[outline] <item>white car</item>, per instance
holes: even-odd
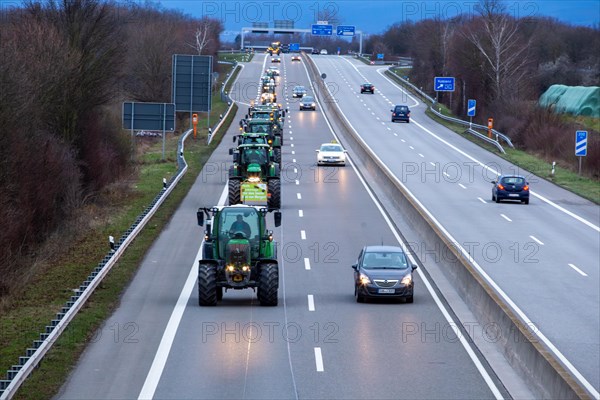
[[[321,49],[320,52],[321,55],[327,55],[328,53],[329,52],[325,49]]]
[[[291,61],[301,61],[301,59],[300,55],[294,55],[293,57],[292,55]]]
[[[316,150],[317,154],[317,165],[340,165],[345,166],[346,160],[346,152],[340,144],[334,141],[330,143],[323,143],[320,148],[321,149]]]
[[[280,72],[278,68],[273,66],[272,66],[268,68],[268,71],[272,71],[272,72],[275,76],[279,76],[280,74]]]

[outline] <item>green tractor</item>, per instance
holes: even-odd
[[[233,142],[236,143],[237,142],[236,146],[251,144],[265,144],[270,146],[269,155],[269,160],[281,164],[281,147],[274,148],[272,145],[273,141],[267,133],[241,133],[241,134],[233,136]],[[239,152],[237,148],[229,148],[229,154],[232,155],[236,152]]]
[[[283,140],[282,136],[283,130],[282,125],[277,120],[257,118],[252,118],[243,122],[241,128],[246,134],[266,134],[268,137],[267,143],[273,148],[274,159],[276,163],[281,163],[281,149]]]
[[[269,209],[279,209],[281,205],[281,194],[280,171],[279,164],[273,161],[270,155],[271,147],[267,144],[243,144],[238,146],[237,151],[232,151],[234,164],[229,168],[229,190],[228,197],[229,205],[233,205],[243,203],[262,204],[266,204]]]
[[[223,297],[223,293],[229,289],[238,290],[248,288],[257,289],[257,296],[261,306],[276,306],[278,302],[278,266],[276,250],[276,244],[273,240],[272,231],[267,230],[266,223],[268,208],[243,205],[200,208],[197,212],[198,226],[204,226],[205,215],[208,219],[201,251],[202,257],[198,266],[198,293],[200,306],[215,306]],[[274,214],[275,227],[281,226],[281,213],[277,210]]]

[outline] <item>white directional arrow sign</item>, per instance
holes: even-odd
[[[586,131],[576,131],[576,136],[575,155],[578,156],[587,156],[587,142],[588,132]]]

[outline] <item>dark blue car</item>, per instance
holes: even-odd
[[[497,180],[490,182],[494,185],[492,189],[492,201],[498,203],[503,200],[518,200],[523,203],[528,204],[529,202],[529,185],[524,176],[516,175],[500,175]]]

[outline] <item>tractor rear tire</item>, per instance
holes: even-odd
[[[257,296],[261,306],[277,306],[278,302],[278,265],[269,263],[261,266],[259,277]]]
[[[229,179],[228,199],[229,205],[233,205],[242,203],[241,202],[241,181],[237,179]]]
[[[199,306],[215,306],[217,303],[216,269],[213,265],[200,263],[198,270],[198,284]]]
[[[268,182],[268,186],[267,188],[268,192],[267,207],[273,209],[279,209],[281,206],[281,188],[280,179],[270,179]]]
[[[277,148],[277,147],[273,149],[274,159],[275,162],[279,164],[281,164],[281,148]]]

